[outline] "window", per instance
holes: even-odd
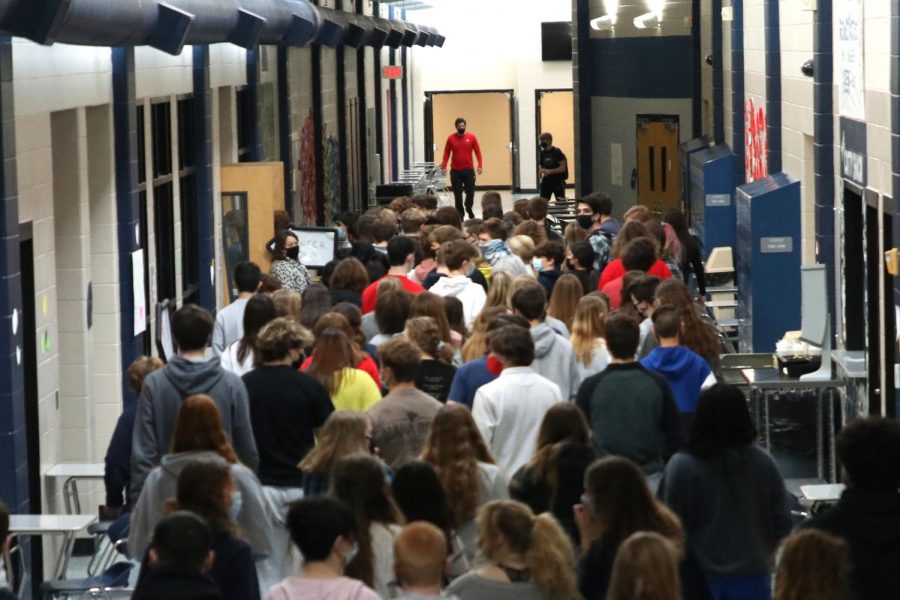
[[[149,239],[146,170],[145,141],[145,111],[143,105],[138,105],[136,121],[137,135],[137,152],[138,174],[137,187],[139,203],[139,228],[140,246],[143,251],[144,273],[144,288],[147,324],[150,322],[151,307],[149,261]],[[150,329],[148,326],[143,335],[143,351],[144,355],[150,355],[152,344]]]
[[[157,302],[176,298],[175,249],[174,228],[174,193],[172,167],[171,104],[167,100],[151,105],[151,132],[152,180],[154,213],[154,226],[156,247]]]
[[[253,141],[253,134],[255,109],[252,105],[252,97],[248,89],[246,86],[238,88],[236,97],[237,111],[238,162],[246,162],[250,161],[251,155],[251,145]]]
[[[197,225],[196,170],[196,153],[194,112],[195,104],[192,96],[178,101],[178,136],[179,158],[178,170],[180,198],[182,257],[183,303],[196,303],[199,286],[199,233]]]

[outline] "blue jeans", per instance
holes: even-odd
[[[768,573],[763,575],[722,578],[717,578],[713,576],[708,576],[708,583],[716,600],[771,600],[772,596],[771,583],[771,577]]]

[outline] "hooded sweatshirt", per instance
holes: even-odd
[[[430,292],[440,296],[455,296],[462,302],[465,324],[468,329],[477,315],[481,312],[486,300],[486,294],[483,288],[464,275],[457,275],[440,278],[431,288]]]
[[[895,491],[856,489],[851,487],[844,491],[837,505],[807,522],[804,526],[820,529],[843,538],[849,546],[851,565],[851,583],[857,599],[882,598],[900,598],[900,569],[896,569],[900,561],[900,495]]]
[[[667,379],[686,427],[689,427],[693,414],[696,410],[701,391],[715,384],[716,380],[704,359],[686,347],[680,346],[672,347],[657,347],[647,356],[640,361],[645,368],[660,373]]]
[[[534,371],[558,385],[565,399],[570,399],[574,397],[580,384],[573,348],[569,340],[559,335],[545,322],[531,328],[531,333],[535,346],[535,357],[531,366]]]
[[[149,547],[154,529],[165,514],[164,502],[176,495],[178,475],[187,464],[194,461],[202,461],[226,464],[226,460],[214,451],[195,451],[163,455],[161,464],[152,470],[146,479],[144,487],[132,511],[128,539],[129,554],[132,558],[140,559]],[[235,520],[239,529],[246,538],[256,558],[267,556],[271,551],[271,521],[260,483],[254,474],[243,465],[231,465],[231,472],[241,499],[241,508]]]
[[[218,406],[224,430],[229,437],[241,462],[255,472],[258,465],[258,455],[250,421],[248,397],[243,383],[238,376],[222,369],[218,358],[196,362],[175,355],[165,367],[149,375],[145,381],[138,402],[133,437],[130,496],[132,501],[137,499],[148,473],[169,450],[177,414],[183,400],[191,395],[204,394],[211,396]]]

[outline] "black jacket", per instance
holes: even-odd
[[[548,481],[538,479],[529,464],[521,467],[514,475],[509,485],[510,497],[528,505],[535,514],[550,512],[555,516],[577,547],[580,538],[574,519],[573,506],[579,503],[583,489],[584,474],[593,459],[593,452],[590,446],[568,443],[560,449],[556,465],[557,487],[555,499]]]
[[[137,401],[125,406],[117,422],[105,456],[105,463],[104,480],[106,495],[106,505],[110,507],[126,507],[124,512],[130,512],[128,504],[131,469],[132,441],[136,413]]]
[[[545,289],[549,300],[551,296],[557,280],[565,274],[560,268],[547,271],[542,271],[538,273],[538,280]]]
[[[900,598],[900,497],[896,491],[846,489],[837,505],[807,522],[804,526],[823,530],[844,539],[849,547],[851,559],[851,583],[858,600]]]
[[[157,571],[149,571],[138,583],[132,596],[132,600],[222,600],[222,596],[217,585],[208,575],[196,574],[169,573]]]

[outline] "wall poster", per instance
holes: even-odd
[[[863,37],[864,17],[863,0],[838,0],[835,4],[835,15],[838,37],[836,55],[838,67],[836,75],[839,89],[839,112],[841,116],[861,120],[865,120],[865,90]]]

